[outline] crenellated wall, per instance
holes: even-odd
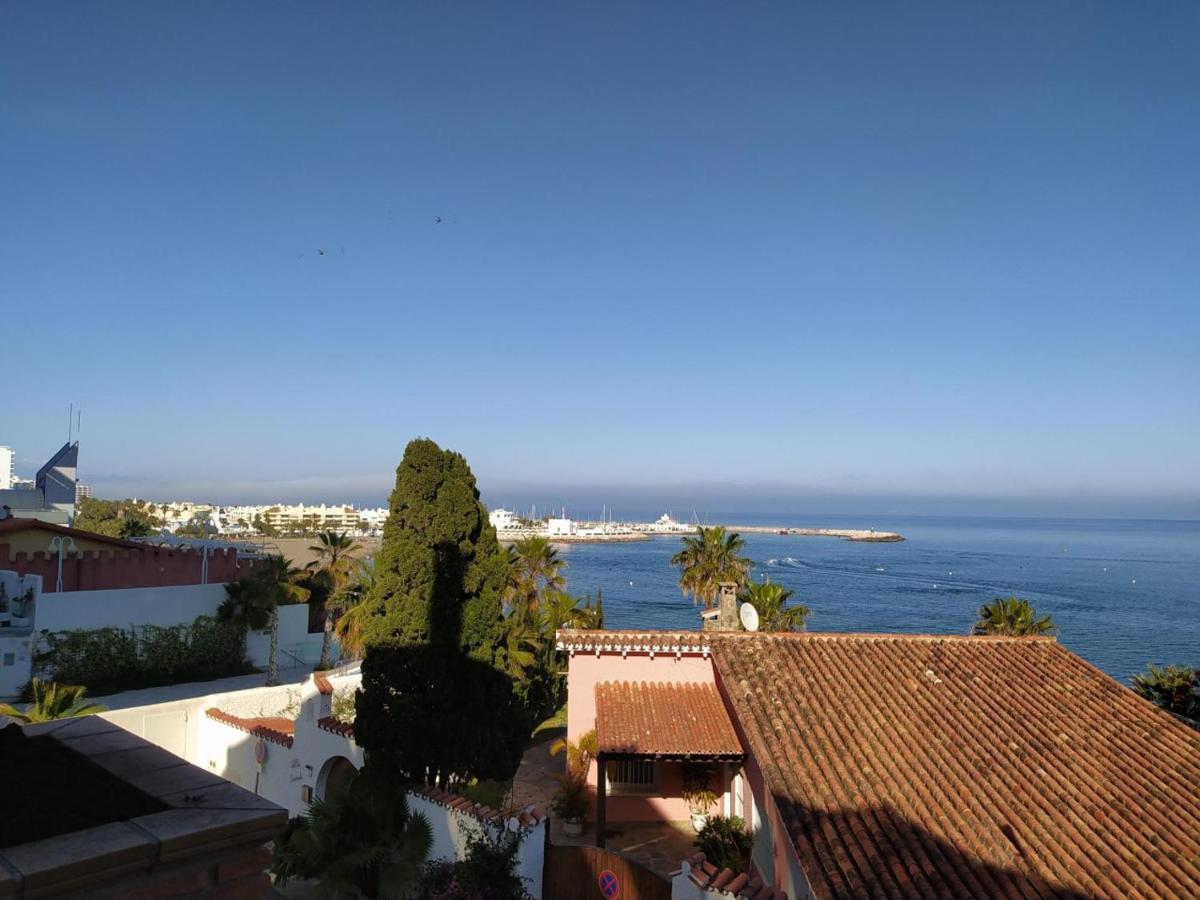
[[[239,559],[235,550],[225,548],[209,550],[207,578],[202,578],[202,552],[197,550],[148,547],[142,550],[90,551],[64,554],[62,562],[62,591],[98,590],[224,583],[234,581],[248,574],[254,564],[253,560]],[[43,577],[43,593],[55,592],[58,573],[58,555],[44,551],[11,553],[11,544],[0,542],[0,567],[25,575],[34,574]]]

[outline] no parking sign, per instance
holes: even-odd
[[[610,870],[605,869],[598,875],[598,885],[602,896],[608,900],[617,900],[620,893],[620,885],[617,876]]]

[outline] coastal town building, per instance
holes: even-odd
[[[591,772],[596,844],[624,823],[679,822],[693,814],[682,789],[689,770],[706,772],[716,799],[705,812],[741,816],[754,834],[750,872],[718,872],[700,856],[681,869],[691,883],[737,892],[753,882],[769,885],[795,899],[840,897],[1199,896],[1200,884],[1200,735],[1062,647],[1052,638],[881,634],[613,631],[563,631],[557,645],[568,654],[568,738],[575,740],[595,728],[600,752]]]
[[[5,491],[13,489],[13,481],[15,477],[15,454],[11,447],[5,446],[0,446],[0,491]]]
[[[490,524],[495,528],[497,532],[520,528],[520,523],[519,518],[513,511],[502,508],[489,510],[488,516]]]
[[[48,635],[71,630],[113,628],[126,630],[191,624],[198,616],[214,616],[226,595],[225,584],[251,572],[258,559],[251,553],[230,547],[161,547],[101,535],[40,520],[11,518],[0,521],[0,699],[13,699],[34,673],[34,660]],[[280,607],[278,643],[281,657],[289,661],[314,664],[319,658],[322,636],[311,632],[307,605]],[[261,631],[247,636],[246,652],[253,665],[265,665],[269,654],[269,636]]]
[[[12,469],[11,454],[9,449],[8,475],[1,483],[7,484],[8,488],[0,488],[0,520],[11,518],[33,518],[65,525],[70,523],[74,517],[76,501],[76,478],[79,448],[78,442],[67,442],[37,472],[31,489],[26,484],[18,484]],[[0,459],[0,468],[5,460]]]

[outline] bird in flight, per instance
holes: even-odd
[[[436,215],[435,220],[435,224],[441,224],[443,220],[442,221],[442,217]]]

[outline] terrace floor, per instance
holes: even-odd
[[[679,870],[682,862],[697,851],[693,843],[696,836],[689,822],[608,822],[606,848],[615,851],[666,878]],[[587,822],[583,835],[575,837],[564,835],[561,821],[551,817],[551,843],[558,845],[595,845],[595,822]]]

